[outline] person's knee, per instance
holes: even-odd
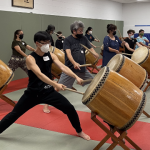
[[[65,108],[64,111],[65,114],[72,113],[70,112],[75,111],[75,109],[73,105],[71,104],[69,104],[64,107]]]

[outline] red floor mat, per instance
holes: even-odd
[[[72,126],[71,125],[66,115],[61,112],[53,107],[51,107],[51,113],[49,114],[44,114],[42,110],[43,106],[39,105],[38,105],[27,112],[16,121],[15,123],[29,126],[37,128],[40,128],[52,131],[63,133],[71,135],[75,135],[76,133]],[[137,121],[134,126],[130,129],[128,131],[128,135],[138,146],[142,148],[142,150],[148,150],[150,149],[150,145],[149,141],[150,137],[149,130],[150,132],[150,124],[148,123],[141,122]],[[94,140],[101,141],[102,139],[106,134],[106,133],[99,128],[90,118],[90,113],[78,111],[78,113],[81,123],[81,125],[83,129],[83,131],[90,135],[93,141]],[[12,110],[12,107],[9,105],[4,105],[0,110],[0,119],[2,119],[8,112]],[[126,143],[128,147],[132,148],[132,146],[128,143]],[[111,140],[108,140],[108,143],[111,143]]]
[[[102,59],[99,59],[97,66],[103,65],[102,64]],[[92,73],[97,74],[98,72],[95,68]],[[92,71],[93,68],[89,67],[87,68],[90,68],[88,69]]]
[[[12,92],[18,90],[22,89],[27,87],[28,83],[28,78],[29,77],[17,80],[11,81],[8,85],[8,86],[4,92],[2,93],[4,94]]]

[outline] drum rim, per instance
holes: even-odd
[[[139,106],[136,111],[134,115],[126,125],[119,129],[123,130],[127,130],[133,126],[138,119],[142,113],[146,103],[146,95],[143,91],[143,97],[142,95],[141,104],[140,102]]]
[[[142,89],[146,82],[148,78],[148,74],[146,70],[146,77],[143,83],[139,89]]]
[[[145,59],[146,60],[144,60],[140,63],[138,64],[141,65],[142,64],[148,59],[149,55],[149,49],[147,47],[148,51],[148,54]]]
[[[1,87],[0,88],[0,92],[4,87],[4,86],[8,84],[13,77],[14,75],[13,71],[11,75],[7,81],[8,82],[4,82],[6,83]]]
[[[142,64],[148,59],[149,55],[149,49],[147,47],[143,47],[146,48],[148,51],[148,53],[144,60],[136,64],[142,65],[140,64]],[[135,61],[132,59],[132,58],[131,56],[131,60]],[[136,50],[135,49],[135,51],[136,51]],[[133,54],[134,54],[134,53],[133,52]]]
[[[99,58],[96,59],[95,62],[92,65],[95,65],[98,62]],[[85,55],[88,53],[88,52],[91,53],[88,50],[85,50]],[[86,57],[86,56],[85,56]]]
[[[121,70],[124,64],[125,61],[125,56],[122,55],[120,54],[115,55],[114,58],[115,56],[121,56],[121,61],[120,61],[120,64],[118,66],[116,70],[114,70],[112,69],[113,71],[115,71],[115,72],[120,72],[120,70]],[[107,65],[109,67],[108,64]],[[111,60],[108,63],[109,63]],[[111,69],[111,68],[110,69]]]
[[[105,66],[107,67],[104,67],[106,71],[105,72],[101,80],[100,82],[99,80],[99,82],[92,93],[87,97],[85,101],[84,102],[82,97],[82,102],[84,105],[88,105],[94,98],[101,89],[103,86],[106,80],[109,75],[110,71],[109,67]]]

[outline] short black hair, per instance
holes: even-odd
[[[47,41],[50,40],[50,36],[46,31],[41,31],[37,32],[34,36],[34,40],[35,44],[37,42],[43,41]],[[50,42],[51,42],[52,41],[50,41]]]
[[[141,29],[140,28],[139,33],[145,30]]]
[[[134,35],[135,31],[131,29],[127,31],[128,34],[133,33]]]
[[[48,25],[46,32],[49,33],[51,32],[49,31],[54,31],[55,30],[55,26],[50,24],[51,25]]]
[[[57,34],[62,34],[62,32],[60,31],[58,31]]]
[[[108,24],[107,27],[107,33],[109,33],[110,29],[112,31],[117,29],[117,26],[113,24]]]

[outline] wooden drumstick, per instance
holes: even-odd
[[[96,48],[100,48],[102,46],[96,46]]]
[[[130,55],[131,57],[132,54],[125,53],[121,53],[121,54],[126,55]]]
[[[66,90],[80,94],[84,95],[84,93],[76,91],[77,90],[73,90],[69,88],[63,88]]]
[[[96,39],[100,41],[96,35],[95,34]]]
[[[90,52],[91,53],[96,57],[94,53],[84,45],[80,43],[80,45]]]
[[[119,29],[118,30],[119,34],[121,38],[121,41],[125,41],[124,40]]]
[[[88,80],[83,80],[82,83],[90,82],[94,79],[86,79]]]
[[[58,36],[62,37],[64,36],[59,34],[55,32],[53,33],[56,34]]]
[[[85,67],[92,66],[92,64],[82,64],[84,65],[79,65],[79,67]]]

